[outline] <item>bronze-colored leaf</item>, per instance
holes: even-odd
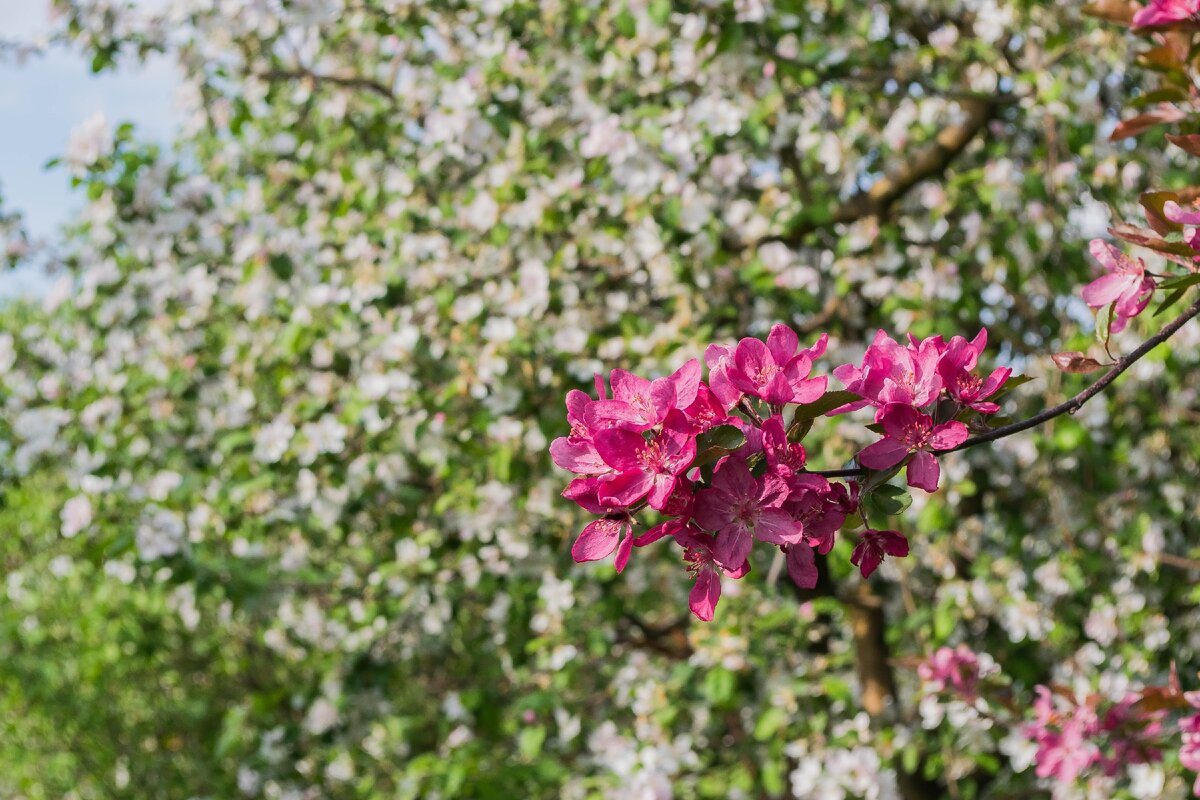
[[[1160,104],[1154,111],[1150,111],[1120,122],[1110,136],[1110,141],[1117,141],[1135,136],[1160,125],[1177,122],[1185,118],[1186,114],[1178,108],[1169,104]]]
[[[1087,4],[1082,9],[1084,14],[1111,22],[1127,26],[1131,24],[1133,17],[1139,8],[1138,3],[1127,0],[1097,0]]]
[[[1163,207],[1166,202],[1171,201],[1178,203],[1180,199],[1177,193],[1167,191],[1143,192],[1138,199],[1143,207],[1147,221],[1152,229],[1157,233],[1164,236],[1170,233],[1182,231],[1183,226],[1164,217]]]
[[[1200,156],[1200,134],[1195,134],[1177,135],[1169,134],[1165,136],[1169,142],[1175,145],[1191,155]]]
[[[1075,351],[1068,351],[1054,354],[1051,358],[1060,371],[1072,374],[1086,374],[1101,369],[1104,365],[1083,353]]]

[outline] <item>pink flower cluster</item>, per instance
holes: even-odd
[[[799,587],[814,588],[818,579],[817,554],[828,554],[846,522],[864,525],[850,559],[867,578],[887,556],[907,556],[909,543],[900,532],[870,528],[862,507],[863,481],[835,482],[808,470],[802,437],[820,411],[842,402],[833,414],[873,405],[883,438],[859,453],[859,464],[869,470],[891,470],[907,463],[909,484],[935,491],[940,470],[932,453],[957,447],[968,437],[964,419],[998,410],[992,398],[1011,373],[1004,367],[981,379],[973,373],[986,340],[986,331],[972,339],[934,337],[902,346],[880,332],[859,366],[845,365],[833,371],[848,389],[814,411],[801,412],[827,395],[827,378],[812,375],[814,361],[824,354],[828,337],[822,334],[812,346],[801,347],[797,334],[785,325],[774,325],[765,341],[747,337],[733,346],[715,344],[706,348],[707,383],[695,358],[670,375],[652,380],[614,369],[607,384],[597,375],[595,399],[575,389],[566,398],[570,434],[551,443],[553,462],[577,476],[562,494],[598,517],[582,530],[571,551],[576,562],[599,560],[615,553],[616,571],[623,571],[633,550],[669,536],[683,549],[683,559],[694,579],[689,605],[698,618],[712,620],[723,578],[739,579],[749,571],[751,553],[757,543],[780,548],[790,576]],[[657,524],[635,536],[636,516],[647,508],[659,514]],[[784,416],[789,404],[798,407],[789,425]]]
[[[1070,786],[1085,771],[1096,768],[1112,778],[1130,765],[1160,761],[1163,755],[1157,743],[1164,731],[1162,711],[1145,711],[1140,706],[1142,695],[1133,693],[1119,702],[1106,702],[1094,694],[1081,702],[1066,689],[1038,686],[1034,704],[1035,720],[1026,726],[1026,732],[1038,746],[1035,758],[1037,776]]]
[[[960,417],[969,417],[971,413],[994,414],[1000,407],[988,399],[1001,389],[1011,374],[1011,369],[1001,366],[984,378],[974,372],[987,340],[987,330],[981,330],[971,341],[957,335],[947,342],[940,336],[918,340],[910,335],[908,345],[901,345],[880,331],[867,349],[859,367],[848,363],[833,370],[833,375],[844,384],[847,390],[863,398],[831,412],[840,413],[871,405],[875,407],[875,423],[881,427],[884,438],[861,451],[856,458],[862,466],[874,470],[888,470],[906,462],[907,485],[932,492],[937,490],[941,472],[933,452],[952,450],[968,439],[968,429]]]
[[[935,692],[950,690],[966,698],[973,698],[976,694],[981,669],[979,656],[964,644],[960,644],[957,648],[941,647],[918,666],[918,674],[925,683],[928,689]]]

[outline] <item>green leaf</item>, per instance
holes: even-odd
[[[546,729],[539,725],[524,728],[519,735],[518,748],[523,757],[528,760],[534,760],[540,753],[546,738]]]
[[[786,713],[780,708],[774,706],[767,709],[759,718],[754,730],[754,738],[759,741],[766,741],[771,738],[786,725],[787,721]]]
[[[834,409],[860,399],[860,395],[844,390],[826,392],[820,399],[811,403],[797,405],[793,413],[792,422],[788,432],[789,439],[794,441],[802,438],[811,427],[812,421]],[[802,431],[797,436],[796,431]]]
[[[720,425],[713,428],[697,437],[697,455],[692,466],[702,466],[715,462],[725,455],[736,450],[744,445],[746,441],[744,433],[734,425]]]

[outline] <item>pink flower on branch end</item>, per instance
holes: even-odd
[[[865,529],[860,535],[860,539],[851,556],[851,563],[859,567],[863,578],[868,578],[884,560],[885,556],[904,557],[909,554],[909,544],[907,539],[897,531]]]
[[[954,449],[969,437],[969,433],[965,424],[953,420],[936,425],[931,417],[908,405],[892,403],[882,409],[879,419],[885,434],[884,438],[862,450],[856,458],[866,468],[878,470],[890,469],[911,456],[907,466],[908,485],[930,492],[937,491],[940,475],[940,469],[931,451]]]
[[[1089,307],[1102,308],[1111,304],[1113,308],[1113,317],[1109,328],[1112,333],[1119,333],[1126,327],[1128,320],[1140,314],[1149,303],[1156,285],[1153,279],[1145,274],[1145,264],[1139,259],[1133,259],[1103,240],[1095,239],[1090,244],[1090,252],[1109,273],[1089,283],[1082,291],[1083,298]]]

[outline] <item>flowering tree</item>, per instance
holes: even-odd
[[[1068,3],[183,1],[149,12],[102,0],[57,3],[59,35],[101,70],[161,50],[178,60],[185,127],[168,148],[141,141],[132,127],[88,120],[64,150],[62,169],[88,200],[61,240],[30,247],[6,224],[6,253],[50,259],[63,279],[42,301],[6,307],[0,336],[4,604],[0,606],[0,787],[5,795],[111,797],[938,797],[1090,789],[1097,797],[1182,795],[1191,789],[1196,727],[1185,692],[1198,666],[1192,537],[1198,325],[1186,325],[1195,225],[1187,157],[1191,17],[1142,21],[1140,6],[1102,3],[1095,21]],[[1106,204],[1150,230],[1113,226],[1128,241],[1158,253],[1113,247]]]

